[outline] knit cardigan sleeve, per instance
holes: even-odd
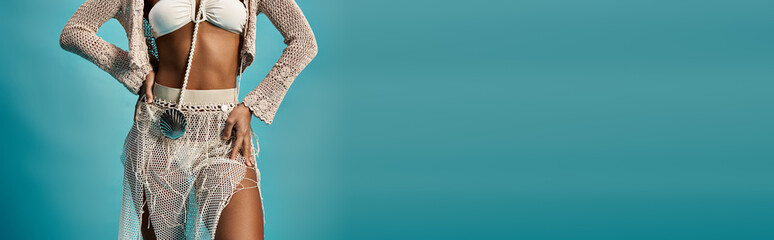
[[[254,115],[270,126],[278,108],[289,88],[298,75],[317,54],[317,45],[315,37],[307,20],[294,0],[261,0],[258,5],[257,14],[264,13],[267,17],[283,36],[286,46],[282,54],[264,79],[243,99],[242,103],[249,108]]]
[[[123,8],[123,0],[86,0],[76,11],[66,24],[63,29],[60,36],[60,45],[63,49],[76,54],[88,60],[115,78],[134,94],[138,94],[139,89],[143,82],[144,78],[142,69],[131,69],[130,64],[129,53],[97,36],[97,31],[104,23],[112,18],[117,18],[126,29],[125,22],[121,21],[125,19]]]

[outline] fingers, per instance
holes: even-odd
[[[233,144],[232,150],[230,158],[232,160],[236,160],[240,151],[242,155],[245,159],[245,163],[249,168],[255,165],[253,156],[252,152],[251,139],[249,135],[250,131],[248,127],[241,127],[241,125],[236,125],[236,138]]]
[[[245,163],[248,167],[252,167],[253,165],[253,159],[254,159],[251,153],[251,145],[250,147],[251,141],[248,135],[243,142],[243,146],[244,145],[242,148],[243,152],[243,156],[245,156]]]
[[[222,135],[222,139],[225,140],[231,138],[231,135],[233,131],[233,127],[235,126],[236,122],[236,121],[229,117],[230,118],[226,121],[226,125],[223,131]]]
[[[146,85],[146,91],[145,89],[146,97],[146,102],[149,103],[153,103],[154,97],[152,89],[154,87],[151,85]]]
[[[243,146],[242,142],[244,139],[242,135],[241,134],[237,134],[236,139],[234,142],[234,144],[231,155],[230,159],[233,160],[235,160],[239,151],[242,147]]]
[[[260,151],[260,144],[258,142],[258,138],[256,137],[255,133],[251,131],[251,133],[250,133],[253,140],[254,138],[255,142],[254,148],[255,150],[254,154],[257,156]],[[251,143],[252,145],[252,141],[251,139]]]
[[[255,166],[254,150],[252,148],[250,118],[251,116],[248,109],[235,108],[230,113],[222,134],[223,140],[231,139],[232,135],[236,135],[234,140],[230,157],[231,160],[236,160],[237,156],[241,152],[245,159],[245,165],[250,167]]]
[[[152,70],[146,77],[145,84],[146,103],[153,103],[154,98],[153,91],[152,91],[155,80],[155,74]]]

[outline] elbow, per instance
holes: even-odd
[[[309,46],[309,58],[311,59],[315,58],[318,52],[318,48],[316,40],[313,39],[310,43]]]
[[[60,35],[59,42],[60,47],[65,50],[69,51],[73,51],[76,47],[75,44],[76,34],[70,28],[66,26],[62,31]]]
[[[304,43],[305,54],[309,59],[310,61],[315,58],[318,52],[318,47],[317,42],[314,36],[310,36]]]
[[[61,48],[68,51],[73,53],[80,54],[81,49],[84,41],[89,38],[89,35],[97,33],[87,30],[86,30],[79,26],[70,22],[68,22],[64,27],[61,33],[60,32],[59,44]]]
[[[318,45],[315,36],[310,29],[299,34],[287,36],[284,42],[287,45],[286,49],[292,49],[298,56],[306,59],[307,63],[317,56],[318,50]]]

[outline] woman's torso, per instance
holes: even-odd
[[[186,89],[223,89],[236,87],[236,79],[239,69],[239,55],[241,36],[237,33],[232,32],[217,26],[208,21],[204,21],[199,24],[197,40]],[[159,61],[159,66],[154,80],[161,85],[178,88],[182,87],[192,41],[194,26],[194,22],[189,22],[178,29],[155,38]],[[147,19],[149,11],[161,0],[146,0],[145,14]],[[201,0],[196,0],[196,11],[198,12]],[[222,1],[241,1],[239,0],[218,0]],[[174,0],[178,2],[187,0]]]

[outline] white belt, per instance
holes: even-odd
[[[230,88],[228,89],[209,89],[205,90],[187,89],[185,90],[186,96],[183,104],[195,104],[193,105],[202,104],[222,104],[237,103],[236,88]],[[153,93],[155,98],[158,99],[169,102],[178,102],[179,100],[181,89],[164,86],[154,82]]]

